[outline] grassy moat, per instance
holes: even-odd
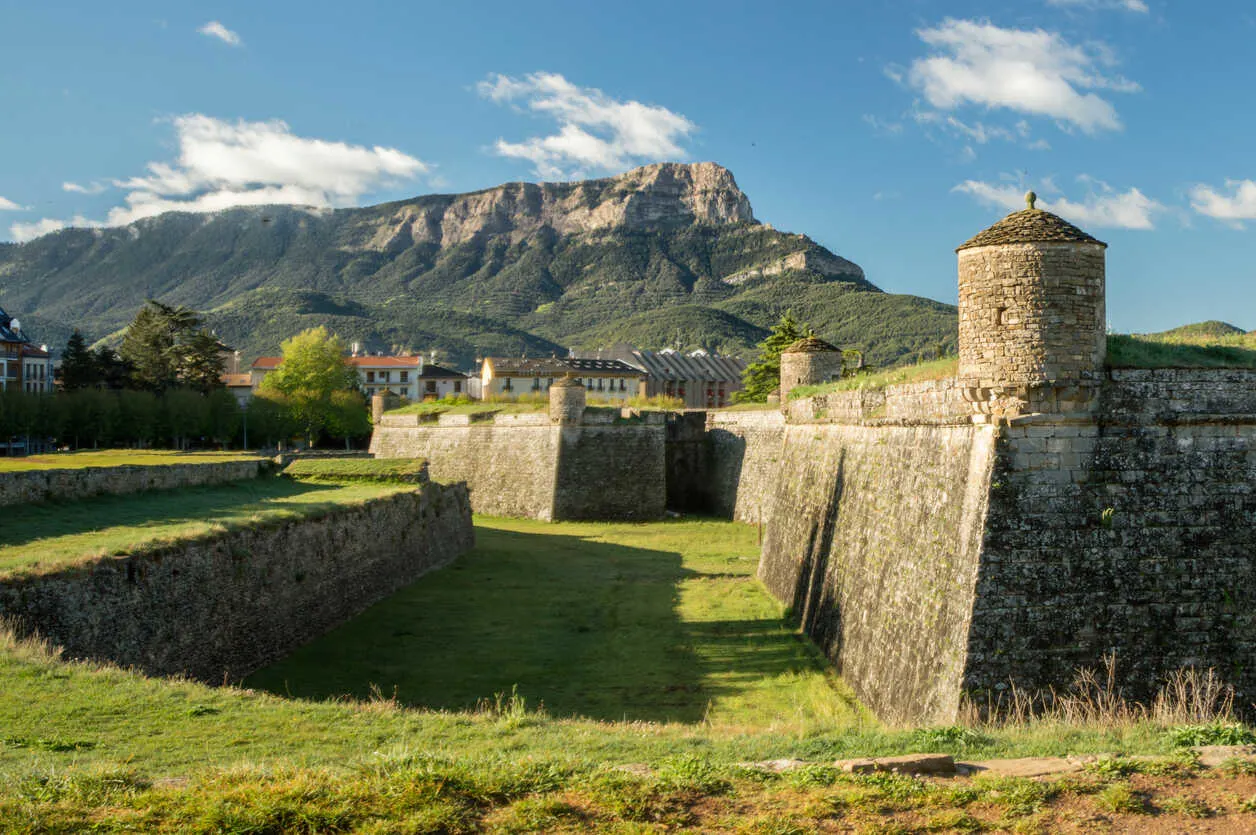
[[[755,579],[755,530],[735,523],[691,519],[649,524],[550,524],[479,518],[476,548],[452,566],[431,574],[247,681],[252,690],[150,678],[106,665],[62,662],[37,645],[0,637],[0,832],[571,832],[1058,831],[1155,824],[1168,832],[1214,819],[1236,830],[1256,823],[1256,767],[1240,762],[1204,773],[1177,749],[1182,734],[1149,722],[1035,723],[982,728],[885,729],[868,715]],[[939,780],[840,773],[834,759],[922,751],[950,752],[966,759],[1096,752],[1161,755],[1156,760],[1102,760],[1055,782],[1003,777]],[[750,762],[794,757],[811,764],[779,776]]]

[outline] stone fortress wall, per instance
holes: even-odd
[[[425,415],[383,415],[378,422],[369,449],[378,458],[427,458],[433,481],[466,483],[470,490],[472,506],[477,513],[551,520],[600,519],[661,519],[665,509],[665,464],[666,418],[665,414],[601,408],[584,409],[577,420],[572,406],[565,401],[553,420],[550,412],[514,414],[442,414],[433,419]]]
[[[759,574],[771,592],[792,611],[864,702],[890,723],[954,723],[967,697],[979,701],[1012,683],[1023,691],[1066,689],[1080,667],[1098,668],[1115,652],[1120,685],[1128,696],[1146,700],[1179,667],[1211,667],[1236,688],[1240,707],[1256,698],[1256,371],[1104,368],[1104,244],[1032,205],[1028,210],[1010,215],[960,248],[961,311],[960,374],[953,379],[784,400],[779,410],[688,413],[624,428],[587,411],[579,423],[542,416],[497,417],[477,428],[465,417],[443,416],[431,426],[384,415],[372,446],[379,455],[422,455],[432,460],[433,477],[468,478],[477,510],[552,518],[652,518],[663,510],[630,497],[666,495],[675,509],[709,513],[764,526]],[[841,360],[814,343],[798,347],[811,356],[781,358],[795,385],[819,383]],[[580,510],[563,509],[562,494],[581,497]]]
[[[68,657],[106,660],[156,675],[185,674],[213,684],[236,681],[352,617],[430,570],[441,567],[472,546],[474,537],[466,487],[431,484],[357,505],[336,508],[319,517],[262,524],[139,549],[134,553],[52,573],[0,579],[0,610],[19,634],[35,633],[64,648]]]
[[[187,464],[41,469],[0,473],[0,507],[33,502],[75,500],[103,494],[118,495],[183,487],[212,485],[254,478],[270,469],[270,462],[263,459],[242,459],[242,460]]]

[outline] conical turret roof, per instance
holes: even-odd
[[[1095,244],[1106,247],[1107,245],[1055,214],[1035,207],[1036,196],[1031,192],[1026,196],[1029,208],[1012,213],[959,246],[956,251],[978,247],[1009,244],[1058,242]]]
[[[816,337],[810,336],[799,340],[793,343],[783,350],[782,353],[809,353],[838,352],[840,349],[829,343]]]

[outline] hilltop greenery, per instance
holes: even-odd
[[[90,338],[119,344],[122,328],[149,298],[202,311],[217,336],[249,357],[275,353],[283,339],[317,325],[375,349],[438,350],[446,363],[466,368],[480,355],[541,355],[626,341],[644,348],[702,348],[749,357],[787,307],[814,326],[819,335],[844,347],[863,349],[869,361],[880,366],[935,354],[939,342],[955,348],[955,308],[918,297],[885,294],[810,239],[754,223],[686,226],[648,231],[619,228],[562,236],[546,227],[522,237],[491,230],[454,246],[423,243],[403,234],[378,243],[418,213],[443,210],[451,196],[429,196],[380,206],[324,212],[277,206],[240,208],[204,215],[169,213],[119,229],[63,230],[21,245],[0,247],[0,305],[22,317],[38,337],[59,346],[58,336],[78,327]],[[781,268],[782,258],[802,254],[838,264],[823,271]]]

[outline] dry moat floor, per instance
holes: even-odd
[[[1256,831],[1256,765],[1239,758],[1204,769],[1181,747],[1188,741],[1241,741],[1251,735],[1242,727],[1184,730],[1141,722],[886,730],[868,716],[755,580],[755,529],[726,522],[682,520],[649,525],[559,524],[479,519],[476,549],[244,683],[250,690],[148,678],[107,666],[64,663],[39,646],[0,637],[0,832],[159,831],[249,832],[637,832]],[[1001,776],[920,779],[892,774],[847,774],[832,765],[839,758],[940,750],[965,761],[1040,755],[1115,753],[1068,775],[1043,780]],[[780,774],[755,763],[780,757],[806,763]]]

